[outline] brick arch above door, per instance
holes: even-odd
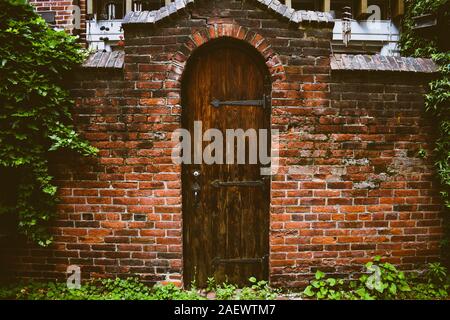
[[[243,41],[257,50],[263,58],[270,74],[272,82],[283,81],[286,79],[286,74],[281,60],[277,53],[271,48],[270,41],[258,33],[246,27],[241,26],[237,24],[230,24],[213,24],[201,29],[196,29],[174,55],[171,61],[171,65],[169,78],[179,82],[183,73],[187,61],[194,51],[203,45],[213,40],[224,38],[230,38]]]

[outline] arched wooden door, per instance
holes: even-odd
[[[226,144],[233,140],[226,138],[226,129],[241,129],[245,132],[249,129],[254,129],[258,134],[260,129],[267,129],[266,148],[270,154],[270,78],[264,62],[255,49],[244,43],[232,39],[214,41],[201,47],[190,59],[183,78],[182,105],[183,110],[182,121],[183,128],[189,130],[194,140],[196,135],[193,124],[201,121],[202,133],[212,128],[220,130],[224,137],[223,164],[208,164],[204,162],[196,164],[183,164],[182,173],[183,207],[183,236],[184,282],[187,287],[193,281],[200,287],[206,286],[207,278],[214,276],[218,282],[227,280],[237,284],[248,284],[248,278],[254,276],[260,279],[268,279],[270,176],[261,175],[261,167],[271,167],[268,163],[262,164],[259,156],[256,163],[250,163],[250,143],[248,139],[245,144],[245,164],[237,164],[237,138],[230,150],[234,149],[235,160],[233,164],[227,163]],[[198,144],[198,140],[192,141],[191,158],[194,163],[194,152],[198,146],[203,150],[211,141]],[[258,152],[264,138],[258,136]]]

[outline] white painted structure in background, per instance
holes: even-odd
[[[120,36],[123,36],[122,20],[98,20],[93,19],[86,22],[86,40],[90,49],[96,51],[113,51],[115,46],[120,39]],[[109,40],[104,40],[107,38]]]
[[[352,21],[351,26],[351,37],[350,44],[354,41],[366,41],[381,42],[382,44],[381,55],[390,56],[399,56],[399,50],[398,45],[400,38],[400,31],[391,20],[380,20],[372,22],[366,21]],[[335,25],[333,31],[333,40],[342,41],[342,20],[335,20]]]
[[[352,21],[352,28],[350,44],[354,41],[365,41],[382,42],[381,55],[393,56],[398,55],[398,44],[400,36],[399,30],[391,20],[381,20],[376,22],[360,21]],[[122,20],[89,20],[87,23],[87,41],[91,50],[100,50],[113,51],[116,43],[120,40],[120,36],[123,36],[122,24]],[[333,40],[342,41],[342,20],[336,20],[333,32]],[[103,40],[108,37],[107,41]],[[109,31],[105,30],[109,27]]]
[[[360,10],[371,14],[364,20],[353,20],[351,23],[351,34],[349,46],[353,43],[369,43],[375,46],[381,55],[393,56],[399,55],[398,44],[400,36],[400,32],[392,20],[381,20],[381,11],[379,7],[375,5],[367,6],[367,0],[360,0]],[[98,20],[93,8],[94,0],[87,0],[88,14],[93,18],[86,23],[86,37],[90,49],[97,51],[114,51],[117,44],[123,34],[122,23],[123,19],[105,20]],[[342,32],[342,20],[336,18],[333,33],[334,44],[343,41]],[[334,17],[334,11],[330,10],[330,6],[331,0],[322,0],[322,10],[331,12]],[[129,12],[133,10],[133,0],[125,0],[125,12]],[[292,0],[282,0],[288,7],[292,7]],[[173,0],[163,0],[166,5],[170,4]],[[395,0],[398,4],[403,6],[403,0]],[[344,46],[344,49],[340,48],[341,51],[346,50]]]

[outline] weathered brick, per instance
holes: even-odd
[[[112,276],[135,273],[152,282],[170,279],[182,280],[182,212],[180,168],[172,164],[170,134],[181,125],[181,76],[188,60],[198,47],[212,39],[224,36],[233,37],[254,47],[266,64],[272,80],[272,127],[280,130],[280,171],[272,177],[271,192],[270,278],[273,283],[288,286],[305,285],[316,269],[342,274],[369,260],[375,254],[383,255],[404,269],[415,269],[438,256],[437,247],[442,233],[441,208],[432,178],[432,160],[415,157],[419,148],[432,149],[431,123],[422,117],[423,103],[422,93],[426,90],[426,81],[408,73],[391,74],[331,71],[329,49],[332,28],[320,25],[297,29],[250,3],[238,4],[227,1],[204,1],[191,9],[192,20],[182,14],[151,28],[126,28],[125,66],[123,70],[78,73],[74,78],[72,93],[75,99],[74,118],[80,132],[100,150],[99,156],[88,163],[74,165],[65,161],[56,168],[55,180],[60,188],[61,202],[58,208],[60,214],[52,229],[56,235],[54,247],[42,251],[21,250],[22,259],[42,270],[22,276],[43,278],[45,269],[56,269],[64,277],[66,266],[71,263],[82,265],[83,279],[96,276]],[[211,10],[216,5],[234,10]],[[12,263],[11,270],[20,270],[20,265]]]

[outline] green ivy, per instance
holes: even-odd
[[[273,300],[277,298],[281,293],[280,289],[275,289],[269,286],[268,281],[262,280],[258,280],[254,277],[250,277],[249,279],[250,286],[248,286],[241,288],[233,284],[231,284],[226,281],[221,284],[217,284],[214,277],[209,277],[207,280],[207,284],[206,293],[213,293],[217,300]]]
[[[315,274],[315,279],[311,281],[309,286],[306,287],[303,293],[306,297],[311,298],[315,298],[319,300],[325,299],[330,300],[341,300],[346,299],[350,300],[355,296],[350,293],[346,292],[343,279],[327,278],[324,272],[317,270]]]
[[[62,31],[56,31],[48,27],[45,21],[34,12],[31,6],[19,0],[2,0],[0,4],[0,122],[0,172],[1,178],[0,215],[14,217],[17,222],[19,232],[40,245],[45,247],[52,242],[45,226],[55,213],[57,187],[52,182],[52,177],[49,173],[49,158],[52,153],[63,148],[74,151],[85,156],[96,154],[97,150],[79,137],[71,123],[70,109],[73,104],[65,87],[65,82],[71,71],[85,59],[84,50],[77,44],[76,39]]]
[[[388,262],[382,262],[381,257],[377,256],[371,261],[365,264],[365,269],[366,273],[361,275],[357,280],[348,280],[331,278],[319,270],[316,272],[315,277],[306,288],[302,294],[307,298],[312,298],[320,300],[387,300],[410,299],[425,300],[448,299],[449,295],[447,281],[447,269],[438,263],[432,263],[428,265],[428,269],[425,275],[411,274],[407,275]]]
[[[47,283],[37,282],[14,284],[8,286],[0,287],[0,300],[10,299],[25,300],[206,300],[208,296],[206,294],[214,291],[215,295],[211,299],[222,300],[274,300],[278,295],[280,291],[269,288],[267,281],[259,281],[252,277],[249,279],[251,286],[239,289],[233,285],[226,283],[219,285],[213,284],[204,292],[192,286],[190,290],[185,290],[170,283],[166,285],[158,284],[152,287],[145,284],[134,278],[122,279],[118,278],[114,279],[95,279],[85,282],[77,289],[69,289],[66,283],[60,282],[51,282]]]
[[[403,272],[398,270],[395,266],[387,262],[381,263],[381,257],[377,256],[370,262],[366,263],[365,268],[370,274],[365,274],[360,277],[358,282],[352,282],[350,286],[360,299],[380,299],[384,300],[393,299],[405,299],[412,290]]]
[[[442,244],[443,259],[450,264],[450,52],[441,46],[443,42],[448,41],[448,37],[446,27],[449,23],[448,0],[406,0],[406,11],[403,24],[403,28],[400,42],[402,54],[408,56],[432,58],[439,67],[439,76],[430,83],[430,90],[425,97],[426,109],[428,113],[432,115],[438,125],[439,135],[436,141],[434,152],[436,171],[441,184],[441,188],[440,193],[442,197],[445,209],[444,221],[445,221],[445,236]],[[424,14],[434,14],[439,16],[441,27],[435,32],[425,37],[420,34],[413,29],[413,17],[422,15]]]
[[[151,299],[156,300],[204,300],[205,298],[198,293],[195,287],[193,287],[189,290],[184,290],[178,287],[171,283],[166,285],[158,284],[153,287]]]
[[[34,282],[8,286],[0,288],[0,300],[10,299],[21,300],[198,300],[203,298],[193,290],[187,291],[181,289],[173,284],[164,285],[157,285],[153,287],[148,286],[137,279],[133,278],[123,279],[118,278],[114,279],[95,279],[82,284],[79,289],[71,289],[67,287],[66,283],[60,282],[52,282],[46,283]]]
[[[446,36],[438,33],[431,34],[425,38],[413,30],[414,23],[412,18],[415,17],[426,14],[435,14],[439,12],[448,1],[449,0],[405,0],[406,11],[403,20],[403,26],[400,40],[401,52],[403,56],[425,57],[430,58],[434,54],[441,52],[439,45],[439,39]]]
[[[208,299],[223,300],[272,300],[282,296],[281,290],[272,288],[268,285],[267,281],[259,281],[251,276],[249,286],[241,288],[226,282],[218,285],[213,277],[208,279],[208,287],[203,290],[198,289],[192,285],[190,290],[185,290],[170,283],[166,285],[158,284],[152,287],[140,282],[137,278],[119,279],[94,279],[82,283],[79,288],[69,288],[65,282],[36,282],[13,284],[6,286],[0,286],[0,300],[10,299],[27,300],[204,300]],[[366,264],[367,274],[363,274],[358,280],[347,280],[328,277],[321,271],[316,271],[315,278],[305,290],[303,294],[305,298],[337,300],[414,299],[448,299],[447,269],[438,263],[430,263],[427,271],[424,275],[414,274],[405,274],[390,264],[382,261],[380,257],[375,257],[373,261]],[[375,267],[379,269],[378,278],[373,278]],[[299,297],[291,293],[287,296]]]
[[[242,288],[238,296],[239,300],[273,300],[277,298],[281,291],[270,287],[268,282],[264,280],[258,280],[254,277],[250,277],[249,280],[252,286]]]

